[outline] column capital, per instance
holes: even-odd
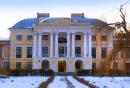
[[[36,33],[38,32],[33,32],[34,35],[38,34]]]
[[[84,35],[87,35],[87,32],[83,32]]]
[[[88,32],[88,35],[92,35],[92,32]]]
[[[56,35],[60,34],[58,33],[60,32],[55,32]]]
[[[42,32],[38,32],[39,35],[42,35]]]
[[[53,35],[54,33],[55,32],[50,32],[50,35]]]
[[[65,32],[69,35],[70,35],[70,32]]]
[[[72,35],[75,35],[76,33],[77,32],[72,32]]]

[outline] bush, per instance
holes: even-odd
[[[83,69],[81,70],[77,70],[75,74],[77,76],[89,76],[90,74],[90,70]]]
[[[54,75],[54,71],[50,69],[46,70],[41,70],[41,74],[44,76],[53,76]]]

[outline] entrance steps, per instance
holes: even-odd
[[[55,72],[55,75],[60,76],[71,76],[75,74],[74,72]]]

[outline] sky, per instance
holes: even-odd
[[[71,13],[84,13],[85,15],[85,17],[91,18],[95,18],[100,19],[109,23],[114,22],[116,22],[120,20],[119,8],[122,3],[128,2],[124,7],[126,10],[127,20],[129,24],[130,22],[130,0],[0,0],[0,39],[9,39],[10,33],[11,32],[7,29],[14,25],[19,21],[23,19],[30,18],[35,18],[37,12],[44,13],[50,13],[50,16],[53,17],[70,17]]]

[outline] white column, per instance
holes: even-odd
[[[72,33],[72,52],[70,53],[72,53],[71,57],[75,57],[75,33]]]
[[[53,55],[53,34],[54,33],[50,32],[50,56],[52,59]]]
[[[84,32],[84,51],[83,55],[84,53],[83,57],[87,57],[87,34],[88,33]]]
[[[91,58],[92,58],[92,34],[90,33],[88,33],[88,42],[89,40],[88,44],[89,48],[88,47],[89,51],[88,53],[89,53],[88,57]]]
[[[38,44],[39,42],[38,49],[38,57],[41,58],[42,58],[42,33],[39,33],[39,40]]]
[[[37,57],[36,50],[36,42],[37,36],[36,38],[37,35],[36,34],[38,33],[34,32],[34,36],[33,43],[33,58],[36,58]]]
[[[55,33],[55,57],[58,57],[58,33]]]
[[[67,32],[67,57],[70,57],[70,34],[71,33]]]

